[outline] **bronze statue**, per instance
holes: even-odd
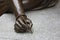
[[[31,31],[32,25],[33,25],[30,19],[29,20],[25,14],[26,11],[33,10],[37,10],[47,8],[54,6],[57,2],[59,0],[0,0],[0,16],[5,12],[13,12],[15,14],[16,18],[16,22],[15,23],[14,28],[17,33],[22,32],[27,32]]]

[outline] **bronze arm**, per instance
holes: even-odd
[[[27,16],[25,14],[23,7],[22,0],[10,0],[10,3],[14,13],[16,16],[15,28],[14,28],[16,32],[25,32],[30,31],[31,33],[32,24],[31,20],[27,18]]]

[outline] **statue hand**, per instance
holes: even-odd
[[[26,15],[21,15],[17,17],[15,24],[15,28],[14,28],[16,32],[19,32],[17,33],[22,32],[29,32],[30,31],[31,32],[32,25],[33,25],[30,19],[28,19]]]

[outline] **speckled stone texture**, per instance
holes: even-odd
[[[4,15],[0,17],[0,40],[60,40],[60,1],[55,7],[49,8],[43,10],[35,11],[30,11],[25,14],[32,20],[33,24],[34,24],[32,29],[33,33],[32,34],[30,33],[16,33],[14,30],[15,16],[13,14],[9,14],[8,12],[8,14],[4,14]]]

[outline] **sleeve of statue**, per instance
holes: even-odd
[[[6,0],[0,0],[0,14],[5,13],[3,12],[7,11],[8,8]]]

